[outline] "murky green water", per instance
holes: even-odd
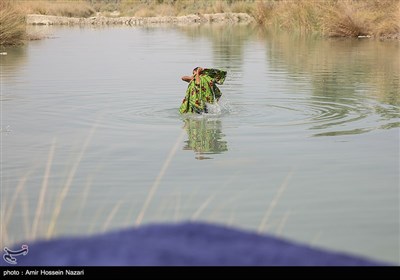
[[[365,40],[331,40],[270,33],[253,27],[205,26],[182,27],[98,28],[55,28],[46,30],[51,38],[31,42],[24,47],[6,49],[8,55],[1,56],[2,144],[2,241],[5,245],[30,238],[89,234],[150,222],[171,222],[191,219],[209,221],[272,234],[313,245],[383,260],[399,263],[399,131],[400,121],[399,42],[384,42]],[[177,110],[188,86],[179,77],[190,74],[195,66],[222,68],[228,71],[227,81],[222,86],[221,114],[186,119],[179,116]]]

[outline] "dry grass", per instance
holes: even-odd
[[[249,1],[236,1],[238,2],[233,2],[230,7],[230,11],[236,13],[246,13],[250,14],[253,12],[254,8],[255,7],[253,2]]]
[[[96,121],[85,140],[75,161],[70,170],[65,184],[57,196],[54,208],[50,210],[45,208],[51,200],[47,194],[50,187],[51,170],[53,165],[53,160],[56,148],[56,139],[53,140],[47,159],[41,187],[38,196],[37,204],[31,227],[29,225],[29,219],[30,215],[28,209],[29,209],[25,186],[28,178],[33,169],[20,179],[20,181],[13,194],[4,216],[5,218],[2,224],[3,228],[1,233],[3,238],[0,241],[1,246],[15,242],[19,237],[9,234],[11,218],[16,213],[15,206],[19,199],[22,206],[24,215],[24,234],[23,236],[25,240],[34,240],[40,238],[53,238],[57,233],[57,225],[59,218],[65,199],[70,192],[72,184],[79,166],[85,153],[88,148],[97,128],[98,124]],[[108,227],[115,214],[118,210],[122,202],[117,203],[109,214],[103,225],[104,229]],[[89,180],[88,184],[85,188],[84,192],[84,196],[81,202],[78,218],[80,218],[82,209],[85,207],[87,193],[92,181]],[[49,211],[52,211],[50,220],[45,218]],[[2,198],[2,202],[7,200]],[[19,218],[13,218],[19,221]]]
[[[251,14],[255,19],[258,24],[263,25],[264,25],[271,19],[273,11],[273,4],[270,2],[258,1],[260,2],[257,2]]]
[[[283,1],[274,5],[270,20],[272,24],[280,28],[290,30],[298,30],[303,32],[316,31],[319,29],[321,13],[321,2],[317,1]],[[323,5],[327,5],[328,2],[323,2],[322,1]]]
[[[120,6],[120,10],[123,15],[130,16],[148,17],[159,16],[176,16],[201,13],[199,14],[210,13],[215,13],[230,12],[232,7],[237,6],[238,2],[236,5],[230,5],[227,1],[221,0],[211,1],[213,2],[207,1],[190,0],[180,1],[169,0],[153,1],[150,0],[146,1],[136,1],[122,0]],[[100,7],[99,11],[103,10]]]
[[[36,209],[31,226],[29,226],[29,201],[26,196],[26,183],[31,171],[22,177],[17,187],[12,195],[11,202],[5,215],[6,219],[2,233],[4,236],[0,241],[2,246],[13,244],[17,241],[30,241],[44,238],[53,238],[61,233],[66,234],[65,228],[59,226],[58,220],[62,220],[60,216],[66,196],[71,192],[72,182],[75,178],[76,172],[85,154],[96,131],[98,125],[96,122],[85,140],[76,159],[67,177],[67,181],[58,196],[55,203],[54,208],[47,208],[52,197],[46,195],[50,186],[55,184],[50,181],[52,167],[54,163],[54,157],[56,149],[56,140],[54,139],[50,148],[44,170],[44,174],[41,187],[39,191]],[[101,204],[93,213],[87,226],[87,233],[90,233],[109,230],[116,225],[113,224],[123,212],[123,205],[132,202],[130,198],[124,197],[113,204],[111,208]],[[173,159],[177,150],[183,143],[183,139],[186,134],[185,130],[182,130],[168,154],[152,186],[149,190],[146,201],[141,209],[136,209],[139,213],[138,220],[136,220],[136,225],[140,225],[144,215]],[[261,231],[264,231],[267,226],[271,226],[270,220],[274,209],[278,204],[285,191],[293,173],[291,171],[286,177],[284,181],[278,189],[267,209],[260,226]],[[204,220],[204,213],[213,207],[212,203],[217,196],[217,191],[210,194],[197,208],[192,214],[190,219],[196,221]],[[9,223],[12,217],[16,220],[21,220],[21,217],[15,209],[18,198],[23,206],[24,229],[25,228],[23,236],[14,236],[15,230]],[[77,209],[80,214],[69,218],[68,225],[73,226],[75,222],[81,220],[81,212],[85,207],[87,195],[92,183],[90,178],[87,185],[83,191],[83,196],[80,202],[80,209]],[[231,197],[224,197],[225,202],[214,207],[213,216],[222,210],[226,205],[231,204],[244,194],[248,192],[248,189],[244,188]],[[179,219],[180,214],[180,209],[185,208],[181,206],[181,197],[182,193],[178,193],[178,202],[172,201],[164,201],[164,206],[170,204],[174,210],[172,213],[175,221]],[[277,232],[280,234],[283,230],[289,216],[290,212],[287,212],[282,220],[277,221]],[[228,225],[232,224],[235,217],[235,210],[232,210],[229,219],[222,221]],[[238,174],[235,174],[225,182],[224,187],[229,187],[232,182],[237,178]],[[161,213],[167,211],[166,206],[159,207]],[[69,208],[75,208],[76,204],[70,202]],[[133,220],[129,218],[128,226],[132,226]],[[196,190],[190,195],[197,196]],[[213,222],[220,222],[217,218]],[[189,198],[188,205],[192,203]],[[51,219],[45,218],[52,215]],[[154,221],[154,216],[149,220]],[[213,221],[209,217],[208,221]]]
[[[296,1],[284,0],[279,1],[262,1],[258,2],[252,14],[259,23],[265,25],[293,31],[308,32],[314,32],[331,37],[352,37],[365,36],[388,37],[398,37],[400,32],[400,2],[396,0],[367,0],[363,1],[349,0],[300,0]]]
[[[95,9],[89,2],[81,0],[63,0],[65,1],[57,0],[39,0],[37,1],[21,0],[15,3],[19,10],[25,14],[36,14],[51,15],[71,17],[87,17],[91,16],[95,14]]]
[[[154,182],[150,188],[147,196],[143,204],[143,206],[138,215],[135,222],[135,225],[140,225],[142,222],[145,214],[163,178],[165,174],[165,173],[169,166],[180,144],[183,140],[184,134],[185,136],[185,132],[183,129],[182,131],[178,137],[174,145],[171,149]]]
[[[395,34],[400,32],[400,18],[399,14],[400,8],[400,2],[389,0],[377,1],[379,0],[361,1],[351,1],[347,0],[338,2],[327,10],[323,18],[325,34],[332,37],[355,37],[368,35],[373,36],[383,36],[386,34]]]
[[[299,0],[295,1],[291,0],[270,1],[264,0],[238,0],[234,1],[228,0],[203,1],[187,0],[147,0],[143,1],[127,0],[121,0],[119,8],[123,14],[135,16],[173,16],[197,13],[203,14],[207,13],[244,12],[252,15],[260,24],[293,31],[308,32],[315,32],[326,36],[347,37],[355,37],[364,35],[379,36],[398,36],[400,29],[400,2],[396,0],[367,0],[363,1],[349,0]]]
[[[379,15],[376,19],[377,23],[374,27],[374,35],[381,37],[388,36],[397,36],[399,39],[400,29],[400,1],[386,1],[387,3],[383,5],[384,9],[382,9]]]
[[[22,43],[26,36],[25,24],[25,20],[24,15],[17,10],[11,1],[0,0],[0,45],[16,45]]]
[[[148,17],[163,16],[177,16],[194,14],[242,12],[252,15],[260,25],[293,31],[318,33],[329,37],[354,37],[366,35],[379,37],[398,38],[400,31],[400,1],[396,0],[295,0],[208,0],[85,0],[23,0],[14,2],[20,11],[25,14],[33,13],[74,17],[86,17],[93,16],[98,12],[109,17],[115,11],[117,15],[126,16]]]
[[[269,205],[264,215],[258,228],[258,232],[261,233],[268,230],[267,229],[268,222],[274,209],[279,202],[279,201],[285,190],[290,182],[291,178],[293,174],[293,170],[288,173],[283,182],[278,189],[274,197]]]

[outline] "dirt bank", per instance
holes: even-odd
[[[251,23],[255,19],[246,13],[218,13],[216,14],[195,14],[183,16],[169,16],[147,17],[107,17],[99,15],[94,17],[84,18],[65,17],[33,14],[27,15],[26,20],[28,25],[124,25],[137,26],[151,24],[182,24],[205,23],[227,23],[231,24],[244,23]]]

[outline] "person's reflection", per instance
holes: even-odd
[[[208,159],[212,158],[206,155],[215,154],[224,152],[228,150],[226,141],[222,140],[223,136],[224,136],[221,131],[221,121],[217,119],[212,119],[212,120],[205,118],[198,119],[194,118],[188,118],[184,120],[185,122],[184,127],[188,134],[188,139],[185,143],[184,150],[193,150],[196,154],[195,158],[199,160]]]

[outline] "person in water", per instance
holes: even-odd
[[[216,84],[222,85],[225,80],[227,72],[222,70],[214,69],[204,69],[200,67],[196,67],[193,71],[193,76],[183,76],[182,80],[189,83],[185,96],[179,109],[180,114],[189,113],[197,113],[199,114],[208,112],[207,108],[207,104],[211,104],[218,101],[222,94]]]

